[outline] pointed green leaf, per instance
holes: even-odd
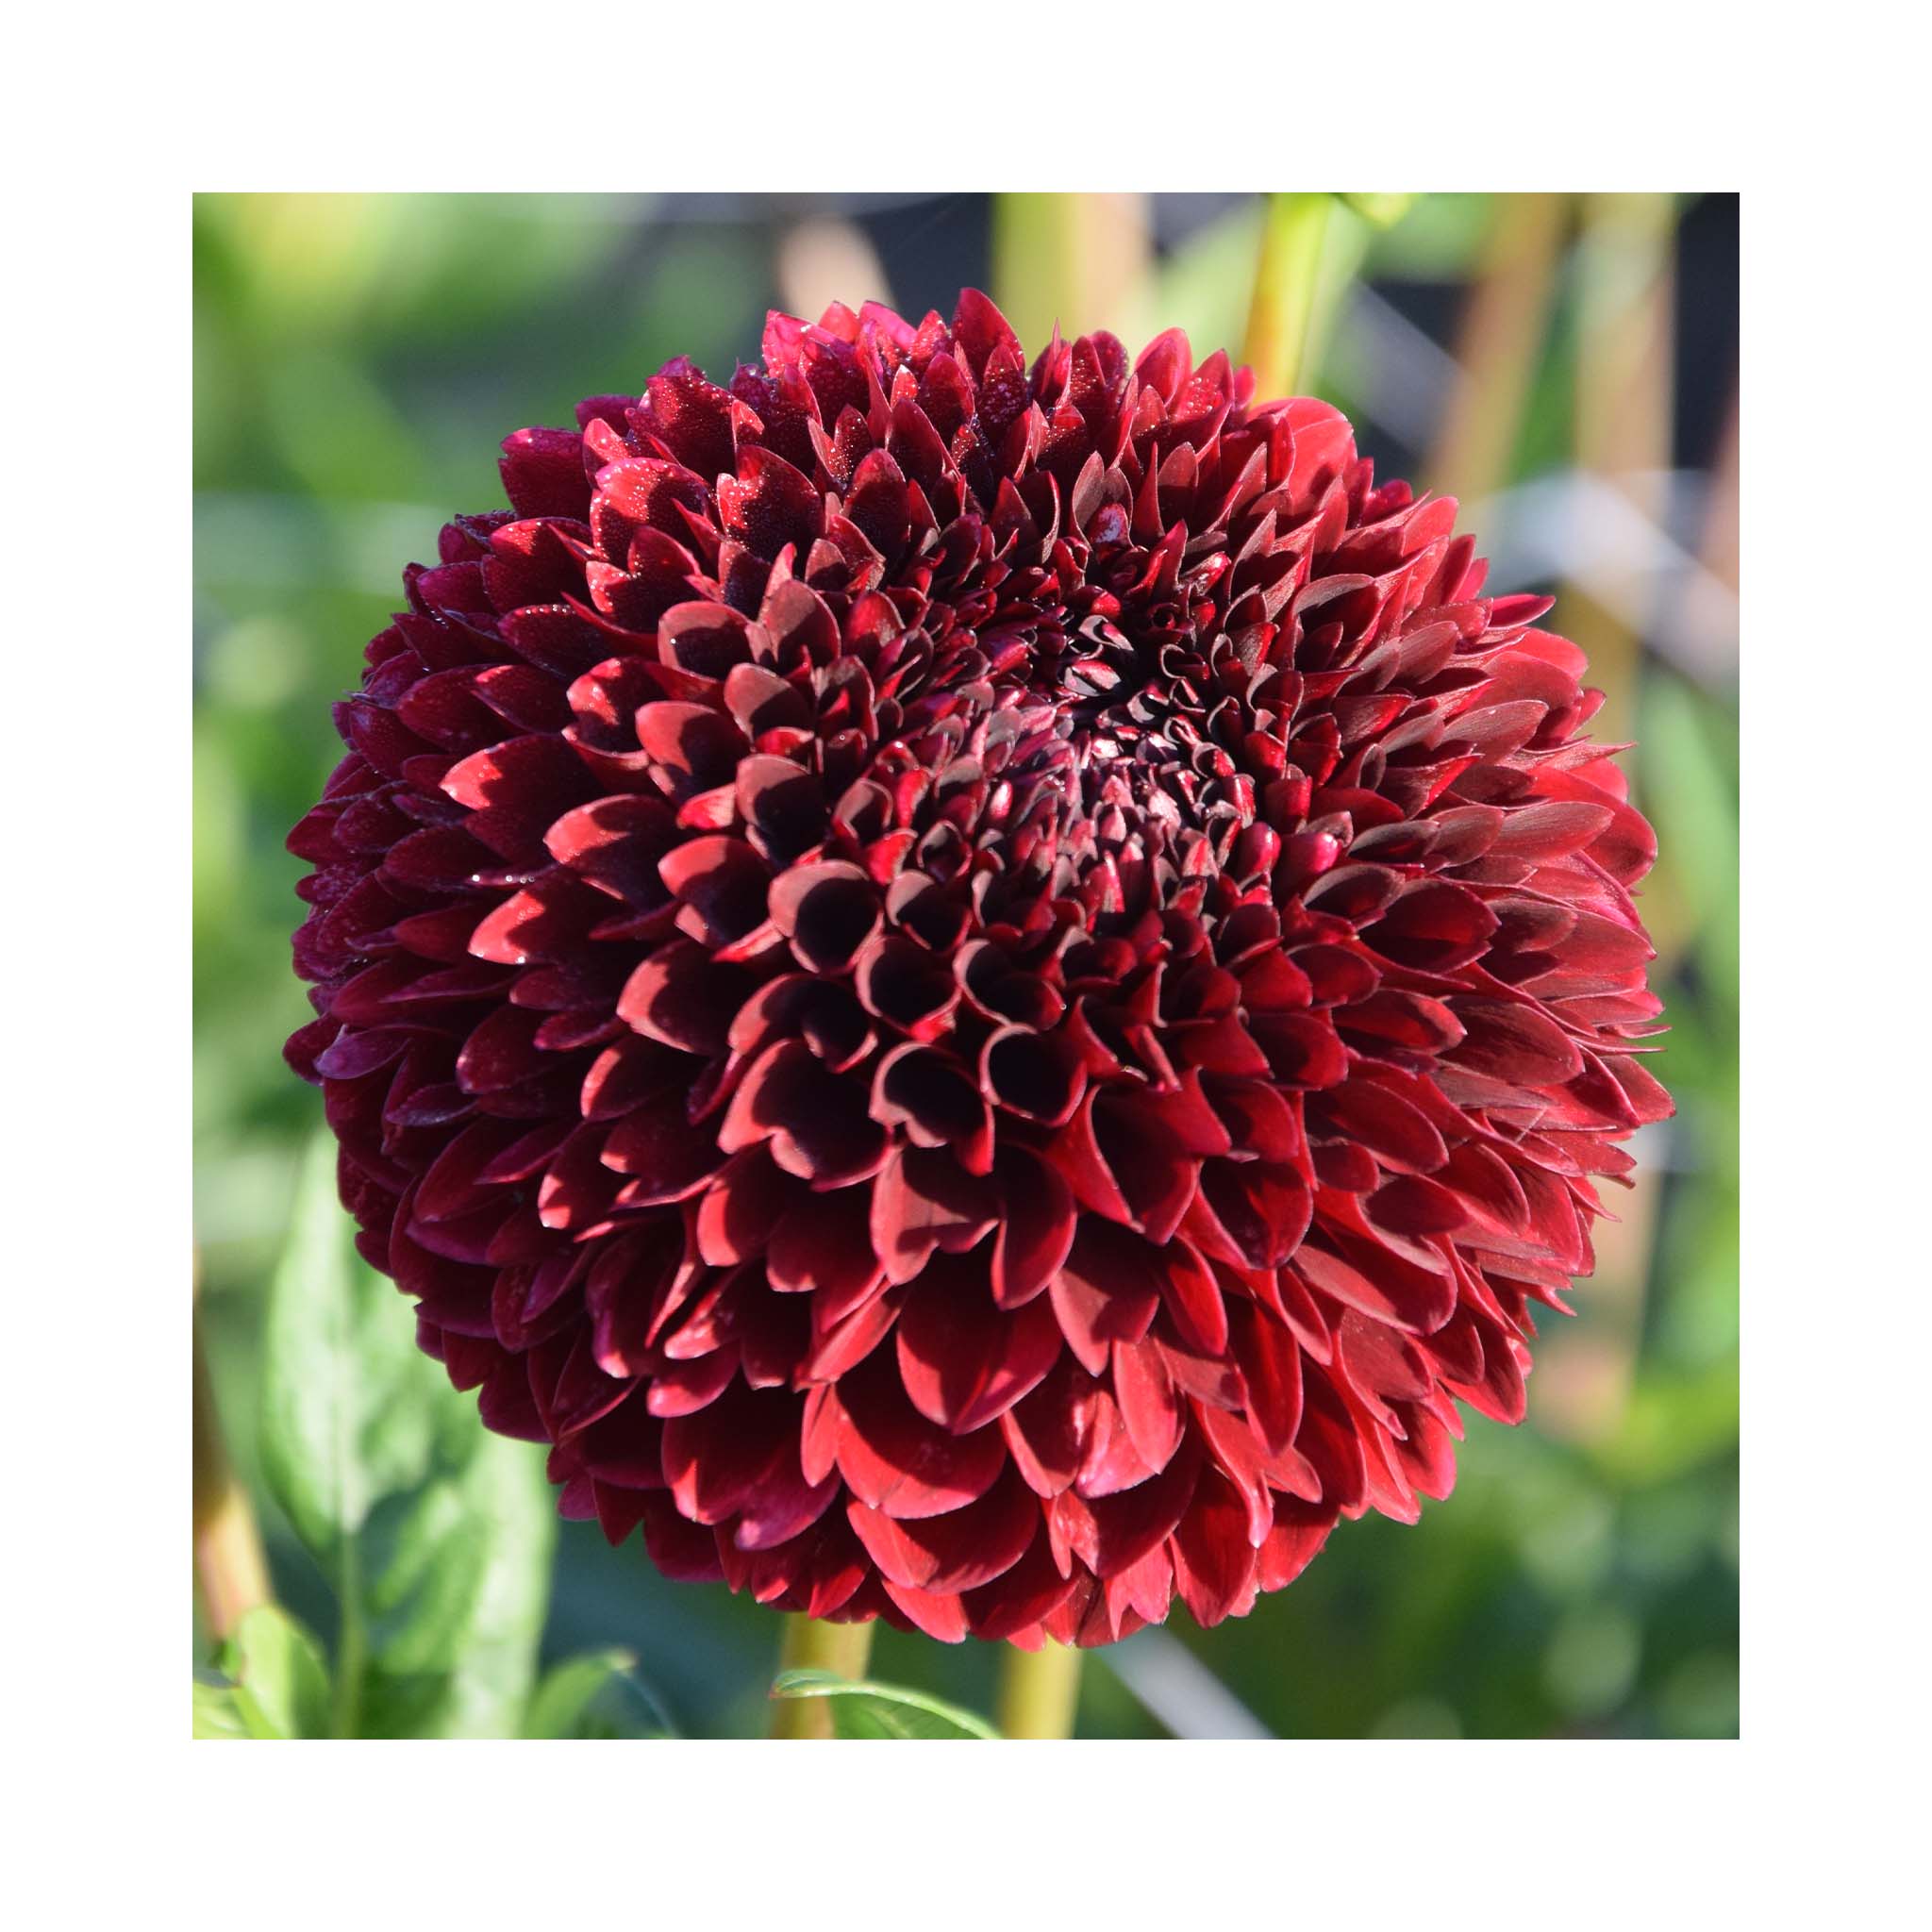
[[[443,1433],[438,1457],[418,1489],[375,1511],[363,1545],[370,1559],[367,1596],[372,1653],[360,1730],[370,1736],[513,1737],[530,1690],[547,1601],[557,1516],[541,1457],[530,1446],[485,1431],[468,1402],[443,1387],[438,1396],[452,1396],[459,1434]]]
[[[537,1688],[524,1720],[522,1734],[526,1739],[605,1739],[669,1737],[675,1730],[653,1691],[635,1674],[636,1657],[620,1648],[567,1659],[551,1670]]]
[[[297,1184],[289,1236],[270,1289],[264,1337],[261,1453],[268,1484],[302,1541],[328,1573],[335,1574],[345,1542],[359,1535],[375,1500],[418,1478],[429,1454],[436,1418],[425,1395],[433,1368],[417,1352],[407,1302],[355,1256],[348,1221],[336,1195],[334,1145],[319,1135],[306,1158]]]
[[[540,1451],[486,1431],[471,1397],[453,1391],[440,1366],[418,1351],[409,1303],[355,1255],[350,1224],[336,1200],[333,1142],[321,1136],[304,1165],[287,1247],[271,1287],[265,1335],[261,1452],[270,1489],[337,1591],[341,1619],[332,1731],[339,1736],[513,1736],[528,1696],[547,1599],[556,1517]]]
[[[314,1638],[280,1607],[262,1604],[243,1614],[217,1657],[217,1666],[227,1678],[235,1707],[250,1738],[292,1738],[326,1737],[329,1724],[329,1682],[322,1653]]]
[[[193,1679],[192,1735],[196,1740],[244,1740],[252,1736],[239,1706],[234,1687],[225,1682],[211,1682],[198,1675]]]
[[[803,1669],[781,1672],[773,1684],[771,1695],[775,1698],[823,1697],[831,1700],[835,1734],[841,1739],[943,1740],[994,1740],[1000,1735],[978,1715],[914,1690],[869,1681],[847,1681],[823,1670]]]

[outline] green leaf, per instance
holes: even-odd
[[[354,1253],[350,1224],[336,1201],[333,1145],[322,1137],[304,1164],[286,1250],[272,1283],[265,1328],[261,1455],[270,1489],[336,1591],[341,1615],[332,1733],[372,1736],[514,1736],[531,1687],[547,1595],[556,1518],[540,1451],[486,1431],[470,1398],[451,1389],[441,1367],[417,1350],[409,1305]]]
[[[771,1695],[775,1698],[824,1697],[831,1700],[835,1733],[841,1739],[956,1739],[994,1740],[999,1734],[976,1714],[913,1690],[869,1681],[847,1681],[823,1670],[803,1669],[781,1672],[774,1681]]]
[[[234,1687],[225,1682],[211,1682],[198,1675],[193,1679],[192,1735],[196,1740],[244,1740],[252,1736],[239,1706]]]
[[[484,1430],[469,1403],[454,1398],[463,1435],[453,1445],[445,1437],[441,1457],[419,1488],[376,1510],[364,1544],[372,1558],[366,1597],[372,1649],[359,1729],[365,1736],[513,1737],[531,1687],[547,1601],[557,1516],[541,1453]]]
[[[614,1649],[568,1659],[553,1668],[539,1686],[525,1715],[522,1735],[527,1739],[608,1739],[658,1738],[675,1735],[675,1727],[654,1694],[635,1674],[636,1657],[625,1650]]]
[[[217,1666],[229,1681],[227,1688],[237,1715],[251,1738],[316,1738],[328,1734],[330,1701],[327,1671],[317,1641],[298,1623],[277,1606],[261,1605],[244,1613],[217,1657]]]

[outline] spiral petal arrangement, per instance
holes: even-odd
[[[1107,333],[1053,341],[1032,364],[994,306],[968,291],[951,322],[834,307],[815,325],[772,316],[760,365],[717,387],[688,360],[503,445],[508,509],[453,520],[336,717],[349,753],[289,844],[313,866],[294,957],[320,1015],[290,1042],[293,1066],[322,1086],[363,1253],[416,1302],[420,1338],[498,1431],[545,1441],[565,1511],[642,1538],[658,1568],[818,1617],[887,1620],[940,1637],[1106,1643],[1184,1606],[1211,1625],[1292,1580],[1343,1516],[1408,1520],[1452,1487],[1459,1405],[1520,1420],[1534,1313],[1590,1270],[1598,1181],[1629,1170],[1620,1140],[1670,1107],[1642,1060],[1658,1009],[1632,891],[1656,852],[1608,749],[1578,735],[1596,707],[1574,646],[1534,627],[1544,599],[1492,597],[1451,501],[1374,481],[1341,414],[1309,398],[1257,403],[1249,373],[1168,331],[1134,359]]]

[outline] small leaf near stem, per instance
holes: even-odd
[[[773,1683],[772,1698],[819,1700],[829,1707],[834,1735],[841,1740],[991,1740],[999,1735],[976,1713],[908,1687],[841,1679],[821,1670],[782,1670]]]
[[[827,1671],[839,1678],[854,1681],[864,1678],[871,1649],[873,1630],[872,1623],[832,1624],[799,1614],[785,1615],[779,1659],[779,1672],[806,1670]],[[829,1739],[834,1735],[831,1713],[823,1698],[777,1700],[774,1712],[771,1736],[783,1739]]]
[[[1310,338],[1324,249],[1333,197],[1324,193],[1276,193],[1268,195],[1243,356],[1256,375],[1257,399],[1295,395],[1313,375]]]
[[[1081,1653],[1047,1638],[1038,1651],[1028,1652],[1008,1644],[1003,1660],[995,1717],[1000,1733],[1008,1739],[1027,1740],[1066,1739],[1072,1737],[1078,1697]]]

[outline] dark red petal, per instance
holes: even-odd
[[[1182,1426],[1182,1405],[1160,1351],[1152,1341],[1134,1344],[1115,1342],[1111,1351],[1111,1382],[1114,1397],[1130,1440],[1142,1462],[1153,1472],[1164,1468],[1179,1445]]]
[[[1571,1080],[1583,1067],[1582,1058],[1574,1041],[1557,1024],[1529,1005],[1465,998],[1454,1002],[1454,1011],[1466,1035],[1451,1056],[1457,1066],[1517,1085],[1539,1087]]]
[[[999,1199],[990,1184],[965,1174],[946,1153],[907,1148],[893,1152],[872,1189],[871,1229],[874,1245],[890,1281],[904,1282],[914,1279],[936,1246],[949,1253],[964,1253],[999,1225]]]
[[[895,1330],[900,1371],[908,1395],[923,1415],[957,1433],[970,1432],[997,1418],[1044,1378],[1061,1351],[1062,1337],[1050,1304],[1039,1299],[1009,1314],[995,1307],[972,1259],[936,1257],[910,1291]]]
[[[1075,1231],[1076,1212],[1073,1195],[1056,1168],[1024,1146],[1008,1144],[998,1149],[994,1174],[1004,1209],[997,1227],[991,1265],[991,1283],[994,1299],[1001,1307],[1017,1307],[1043,1291],[1067,1257]]]
[[[1248,1508],[1225,1475],[1211,1465],[1203,1471],[1187,1511],[1174,1527],[1172,1542],[1175,1589],[1197,1623],[1207,1628],[1246,1609],[1257,1589],[1256,1552],[1248,1538]]]
[[[1000,1418],[1000,1429],[1017,1468],[1036,1493],[1049,1498],[1071,1487],[1079,1473],[1092,1435],[1100,1387],[1070,1353],[1062,1353],[1044,1383]]]
[[[1070,1489],[1057,1496],[1050,1507],[1049,1523],[1057,1539],[1097,1576],[1104,1579],[1130,1568],[1174,1531],[1192,1498],[1201,1465],[1199,1454],[1189,1445],[1157,1475],[1127,1490],[1089,1502]]]
[[[915,1518],[894,1517],[855,1499],[847,1508],[852,1526],[886,1578],[893,1584],[948,1594],[982,1588],[1013,1568],[1029,1547],[1041,1526],[1041,1503],[1011,1470],[976,1502],[947,1513]]]
[[[1092,1374],[1102,1374],[1108,1365],[1112,1342],[1137,1342],[1144,1337],[1160,1302],[1161,1269],[1158,1253],[1134,1233],[1088,1215],[1081,1220],[1068,1257],[1051,1282],[1052,1305],[1072,1351]]]
[[[837,1465],[854,1494],[868,1507],[897,1518],[915,1519],[945,1514],[976,1500],[992,1488],[1007,1461],[1004,1441],[997,1425],[957,1436],[917,1413],[893,1374],[880,1372],[881,1357],[874,1357],[861,1375],[847,1376],[840,1393],[844,1417],[838,1436]]]
[[[770,884],[770,915],[804,966],[820,974],[848,970],[862,946],[879,927],[880,908],[877,891],[860,869],[841,861],[794,866]]]
[[[1368,1148],[1385,1167],[1400,1173],[1426,1173],[1440,1168],[1448,1158],[1448,1150],[1441,1134],[1424,1112],[1397,1094],[1370,1079],[1351,1079],[1310,1100],[1310,1123]]]
[[[1235,1357],[1240,1365],[1247,1396],[1246,1410],[1261,1444],[1269,1455],[1278,1455],[1293,1444],[1299,1426],[1303,1404],[1301,1349],[1293,1335],[1266,1309],[1256,1303],[1241,1302],[1231,1311],[1231,1331]]]

